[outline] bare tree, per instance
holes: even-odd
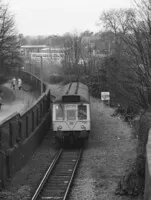
[[[80,71],[79,64],[79,60],[81,59],[82,47],[82,37],[77,35],[77,34],[72,35],[68,34],[67,36],[66,34],[64,45],[64,53],[65,55],[64,60],[63,64],[64,62],[64,67],[67,73],[68,70],[68,73],[72,74],[72,73],[77,75],[79,76],[80,74],[79,69]]]
[[[121,43],[122,39],[121,38],[121,34],[122,36],[125,35],[129,30],[129,26],[131,21],[135,15],[134,11],[131,9],[123,9],[115,10],[117,9],[112,9],[108,11],[104,11],[100,17],[100,20],[103,24],[105,28],[105,29],[113,32],[115,37],[114,39],[116,44],[117,44]]]
[[[12,65],[12,63],[15,65],[20,65],[21,63],[21,59],[19,51],[19,42],[17,37],[17,33],[15,31],[15,27],[14,20],[13,16],[9,13],[8,5],[6,5],[1,2],[0,3],[0,65],[1,71],[4,70],[5,70],[5,66]]]
[[[150,106],[149,98],[148,93],[149,95],[150,76],[151,54],[151,42],[150,35],[151,31],[150,4],[150,0],[141,0],[140,5],[137,2],[135,12],[132,10],[112,10],[102,14],[100,20],[104,23],[106,28],[112,31],[115,35],[115,39],[116,47],[115,52],[119,54],[115,55],[115,56],[118,61],[120,61],[122,57],[122,62],[129,63],[126,69],[124,66],[122,73],[116,80],[120,79],[120,77],[130,78],[129,76],[133,77],[133,80],[135,80],[132,85],[134,91],[135,99],[137,99],[137,103],[146,109]],[[127,73],[129,64],[131,67],[129,70],[134,73]],[[123,81],[119,80],[119,84],[123,85]],[[123,63],[120,62],[119,65],[123,66]],[[130,98],[133,99],[134,101],[134,98]],[[126,88],[126,84],[125,85]]]

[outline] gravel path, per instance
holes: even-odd
[[[72,190],[69,197],[69,200],[134,200],[142,200],[142,197],[130,198],[132,197],[118,196],[114,195],[115,189],[120,178],[124,173],[125,170],[128,166],[131,160],[135,158],[136,154],[135,152],[137,141],[136,139],[132,139],[131,134],[131,130],[126,123],[122,122],[120,119],[111,117],[110,115],[113,111],[113,109],[105,106],[98,100],[91,98],[92,116],[92,130],[90,136],[89,141],[84,152],[76,178],[74,181]],[[8,182],[6,188],[0,195],[0,200],[29,200],[31,195],[35,188],[37,183],[40,181],[42,175],[48,166],[56,151],[51,134],[48,134],[48,138],[45,139],[39,149],[35,153],[29,161],[27,165],[13,177],[12,181]],[[58,94],[61,88],[56,85],[51,86],[53,96]]]

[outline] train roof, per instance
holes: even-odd
[[[87,86],[79,82],[72,82],[64,86],[63,91],[62,89],[62,94],[57,98],[56,99],[54,102],[55,103],[76,103],[78,102],[89,103],[90,99],[89,92],[89,90]]]

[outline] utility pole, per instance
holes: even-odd
[[[29,55],[29,60],[30,70],[31,76],[32,74],[32,66],[33,68],[32,64],[31,53]],[[32,75],[31,77],[31,82],[32,80]]]
[[[42,56],[40,56],[41,60],[41,66],[40,70],[41,68],[40,72],[41,86],[41,96],[43,92],[43,60]]]
[[[111,44],[109,39],[109,42],[108,53],[110,56],[111,48]]]

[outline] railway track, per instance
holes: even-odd
[[[54,159],[48,168],[40,183],[35,192],[31,200],[66,200],[68,195],[71,184],[75,174],[76,170],[82,154],[83,149],[67,150],[61,149],[56,155]]]

